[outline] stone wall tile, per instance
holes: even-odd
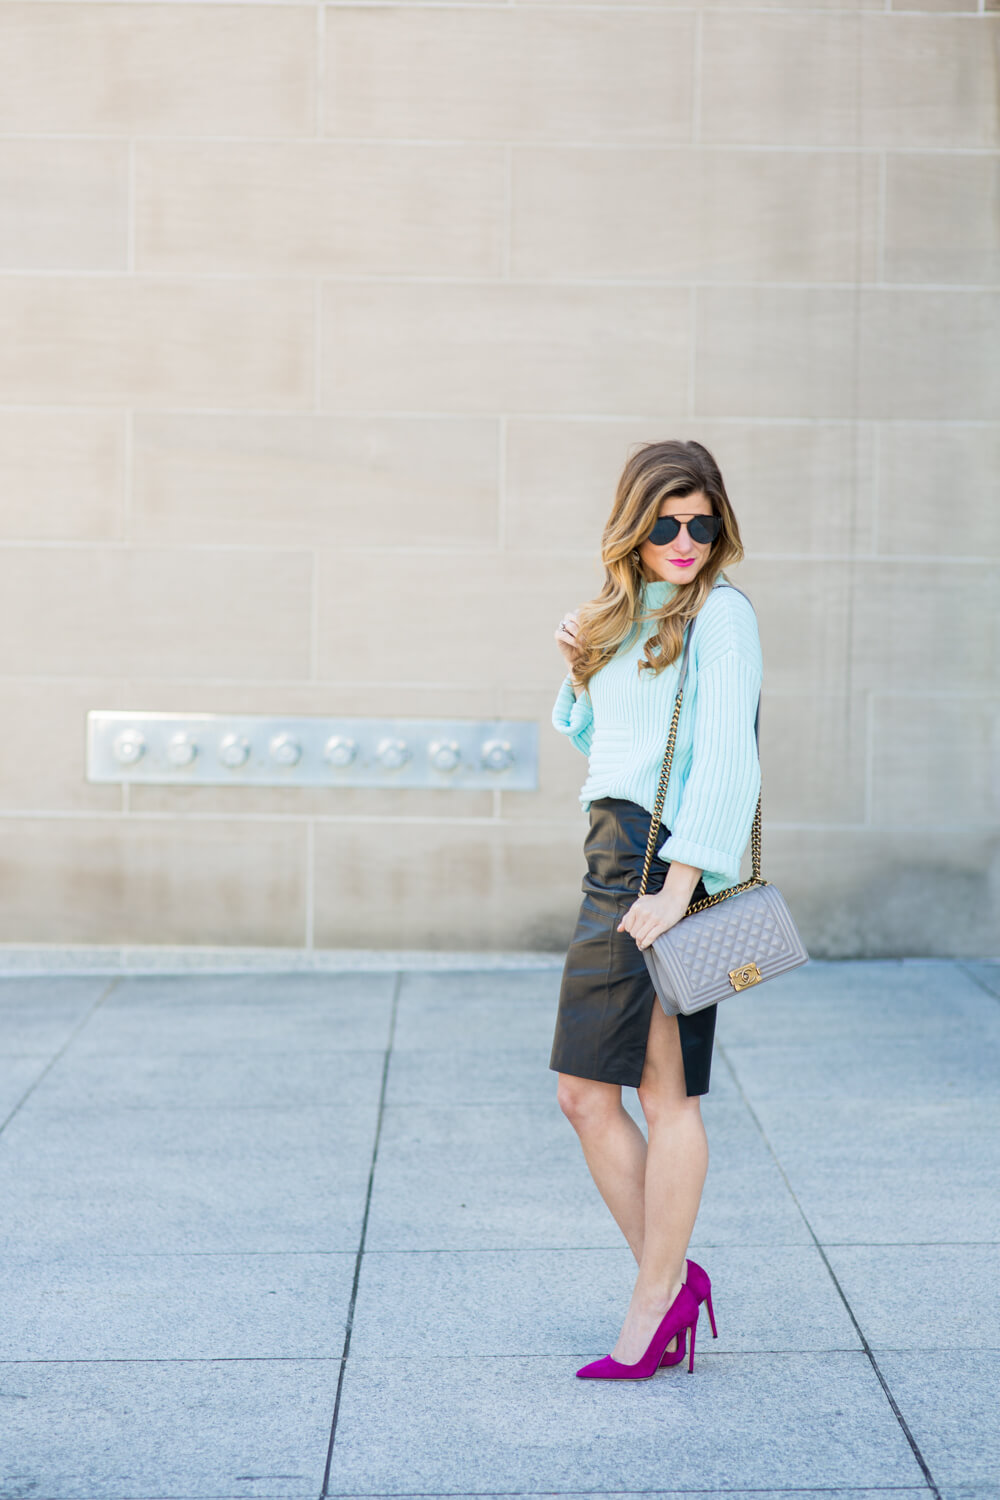
[[[459,685],[547,685],[558,662],[553,636],[567,599],[593,596],[600,580],[590,560],[570,557],[555,567],[551,558],[528,553],[481,555],[458,552],[425,554],[417,567],[407,554],[339,551],[323,551],[319,558],[319,676],[337,681],[402,680]],[[393,628],[372,629],[370,622],[379,619],[389,601]]]
[[[0,131],[32,133],[220,135],[292,135],[312,132],[315,118],[315,14],[312,6],[121,4],[8,0],[0,6],[0,55],[4,60],[4,86],[0,94]]]
[[[701,282],[842,281],[875,275],[878,164],[874,157],[840,151],[762,151],[687,146],[662,149],[525,148],[515,148],[513,159],[512,266],[515,274],[560,279],[579,277],[642,277]]]
[[[862,143],[869,146],[951,148],[996,148],[1000,143],[1000,116],[996,107],[997,22],[982,16],[872,14],[860,16],[860,126]]]
[[[1000,620],[996,606],[1000,593],[1000,569],[994,564],[930,560],[878,560],[854,565],[852,681],[858,689],[921,693],[933,689],[965,693],[995,692]]]
[[[127,818],[0,818],[0,881],[6,894],[0,906],[0,941],[25,943],[190,944],[301,947],[305,936],[306,830],[302,824],[261,821]]]
[[[149,676],[236,677],[279,679],[308,676],[311,602],[311,559],[304,553],[197,548],[147,549],[116,547],[35,547],[0,548],[0,675],[92,676],[96,669],[108,676],[139,672]]]
[[[563,821],[528,824],[484,821],[464,825],[431,821],[395,824],[391,838],[362,824],[322,824],[316,831],[316,869],[315,925],[317,946],[386,947],[386,912],[391,912],[391,947],[465,950],[473,945],[496,950],[557,950],[569,943],[579,906],[579,825],[573,817]]]
[[[0,139],[0,267],[12,270],[125,270],[128,251],[128,157],[126,144],[119,142],[74,140]]]
[[[480,146],[306,142],[156,142],[139,143],[136,170],[136,260],[140,270],[253,274],[425,274],[461,276],[498,274],[502,264],[506,169],[502,150]]]
[[[1000,159],[996,156],[939,152],[923,154],[910,151],[886,154],[885,275],[889,281],[970,284],[1000,282]]]
[[[872,773],[872,811],[879,824],[908,828],[930,824],[967,825],[977,829],[1000,825],[1000,698],[995,695],[969,696],[946,694],[935,696],[916,693],[911,696],[879,695],[874,698]]]
[[[860,14],[745,14],[710,11],[704,16],[701,73],[700,141],[734,145],[849,146],[861,143],[858,135]]]
[[[936,554],[1000,560],[1000,508],[996,503],[996,486],[1000,465],[1000,422],[993,425],[926,422],[886,422],[879,431],[880,492],[878,522],[878,550],[882,553],[932,557]]]
[[[858,299],[849,289],[764,287],[707,287],[698,291],[695,369],[695,412],[702,417],[756,417],[839,418],[870,414],[858,405],[857,347],[858,343]]]
[[[860,342],[858,396],[859,410],[866,416],[893,419],[962,419],[995,420],[1000,408],[1000,292],[972,289],[940,291],[901,288],[892,290],[868,289],[859,294]]]
[[[194,280],[148,277],[25,277],[0,278],[0,401],[37,404],[226,407],[302,407],[311,403],[314,391],[315,298],[311,285],[285,280]]]
[[[524,284],[326,283],[323,300],[322,405],[331,409],[484,413],[552,412],[605,414],[686,410],[690,343],[689,294],[685,289],[603,286],[549,288]]]
[[[135,477],[131,518],[132,536],[147,543],[228,542],[287,545],[427,547],[495,546],[498,534],[498,423],[488,418],[410,418],[379,415],[148,413],[135,417]]]
[[[124,421],[119,413],[100,411],[67,412],[39,409],[0,411],[0,540],[110,540],[119,533],[123,503],[126,440]]]
[[[326,32],[325,130],[333,136],[393,139],[530,140],[656,143],[691,139],[694,19],[690,14],[666,12],[457,7],[394,6],[328,8]]]

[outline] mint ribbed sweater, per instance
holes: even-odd
[[[671,833],[658,852],[662,858],[700,868],[710,895],[739,881],[740,860],[749,838],[761,782],[753,724],[762,677],[761,649],[755,614],[749,602],[732,587],[716,586],[696,618],[672,767],[662,818]],[[561,687],[552,713],[552,724],[589,757],[589,772],[579,795],[584,810],[604,796],[629,800],[652,812],[676,691],[680,659],[656,675],[637,666],[654,625],[650,622],[637,631],[595,675],[577,700],[568,674]],[[643,602],[646,609],[661,608],[678,585],[659,580],[644,586]]]

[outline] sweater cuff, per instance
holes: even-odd
[[[734,857],[732,851],[714,849],[698,845],[681,837],[670,835],[658,852],[660,858],[669,862],[678,862],[700,869],[705,887],[711,895],[739,881],[739,857]]]
[[[592,707],[588,694],[585,690],[578,698],[574,693],[571,674],[567,674],[560,688],[552,713],[552,725],[560,732],[572,737],[581,733],[592,721]]]

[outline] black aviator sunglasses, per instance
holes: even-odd
[[[658,546],[666,545],[675,540],[679,533],[681,525],[686,525],[690,537],[693,542],[703,545],[713,542],[719,534],[722,524],[722,518],[716,514],[703,515],[698,514],[683,522],[675,516],[662,516],[658,518],[647,540]]]

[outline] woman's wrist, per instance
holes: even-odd
[[[686,911],[703,873],[699,868],[673,861],[670,865],[660,893],[671,906],[679,906],[682,913]]]

